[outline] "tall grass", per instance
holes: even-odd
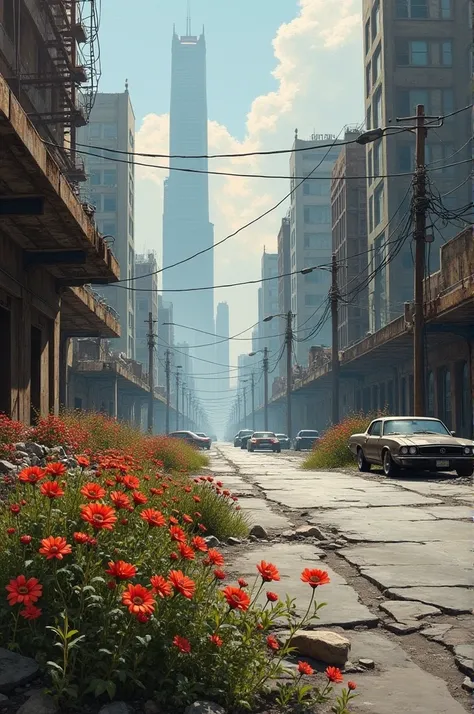
[[[351,465],[355,462],[355,458],[348,446],[349,439],[352,434],[357,433],[364,432],[372,419],[376,418],[376,414],[368,415],[361,413],[349,415],[338,424],[329,428],[324,435],[315,445],[312,452],[306,459],[302,465],[304,469],[331,468],[341,467]]]

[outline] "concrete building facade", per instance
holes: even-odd
[[[216,315],[216,362],[220,365],[230,365],[230,345],[229,338],[230,334],[229,315],[229,305],[225,302],[221,302],[217,304]],[[216,379],[219,387],[224,391],[229,390],[230,384],[229,371],[227,374],[223,374]],[[224,367],[218,366],[218,372],[226,372]]]
[[[83,197],[95,207],[95,220],[98,227],[120,262],[122,279],[134,277],[135,266],[134,217],[134,164],[116,160],[124,157],[108,150],[133,152],[135,139],[135,119],[129,93],[127,88],[123,93],[98,93],[91,113],[89,124],[78,131],[78,141],[89,146],[103,147],[99,149],[90,149],[90,155],[84,155],[87,182],[82,189]],[[124,353],[129,359],[135,359],[135,331],[136,327],[135,304],[135,292],[126,290],[127,284],[105,288],[101,291],[107,301],[118,313],[121,327],[121,337],[112,345],[115,351]],[[129,287],[139,287],[139,281],[128,283]]]
[[[291,310],[291,277],[289,274],[291,270],[290,228],[290,220],[289,215],[282,219],[277,241],[278,259],[278,313],[285,314]],[[286,373],[286,367],[283,359],[279,364],[278,372],[281,377]]]
[[[398,125],[395,118],[414,116],[417,104],[424,104],[427,116],[444,116],[472,104],[470,55],[472,40],[468,0],[363,0],[366,129]],[[413,298],[413,261],[410,248],[410,194],[411,174],[414,168],[414,136],[409,132],[390,134],[367,147],[368,203],[368,243],[370,251],[370,268],[377,271],[369,287],[370,328],[373,332],[402,313],[404,302]],[[466,205],[472,199],[472,181],[470,177],[472,121],[468,110],[445,119],[443,127],[427,131],[426,162],[429,169],[430,188],[441,195],[441,202],[450,211]],[[434,270],[438,267],[439,247],[459,229],[452,221],[445,225],[433,215],[435,241],[431,244],[429,269]],[[391,256],[391,242],[405,233],[407,237],[396,257]],[[392,177],[402,172],[406,176]]]
[[[166,354],[169,349],[170,353],[170,365],[174,364],[174,351],[173,353],[174,339],[173,314],[173,303],[164,300],[160,294],[158,297],[158,336],[157,345],[158,367],[158,383],[160,387],[166,388],[166,375],[165,371],[166,359]]]
[[[158,283],[157,272],[158,268],[155,254],[150,251],[147,255],[135,255],[135,277],[144,276],[143,278],[134,282],[138,289],[135,295],[136,328],[135,333],[135,360],[142,364],[146,374],[149,370],[148,327],[149,314],[151,311],[154,327],[154,334],[157,335],[158,325]],[[154,369],[154,386],[159,384],[158,368],[159,364],[155,350]]]
[[[339,348],[344,349],[365,337],[369,327],[367,278],[368,272],[367,219],[365,165],[365,147],[355,143],[342,147],[333,169],[331,192],[332,230],[332,250],[336,256],[338,267],[337,281],[340,297],[338,313],[339,331]],[[347,131],[343,140],[349,141],[357,135]]]

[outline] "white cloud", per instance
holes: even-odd
[[[315,128],[318,133],[338,133],[346,123],[361,122],[363,113],[360,0],[299,0],[299,11],[292,21],[281,25],[273,41],[275,64],[273,74],[278,84],[276,90],[255,98],[246,117],[244,141],[240,141],[230,134],[226,127],[214,120],[209,121],[209,153],[222,153],[291,148],[295,127],[299,128],[300,137],[308,136]],[[214,224],[216,241],[267,210],[289,191],[289,180],[269,180],[210,176],[210,214]],[[216,283],[229,282],[259,278],[260,258],[264,244],[268,250],[275,250],[279,224],[287,209],[285,205],[215,250],[215,267]],[[139,235],[161,237],[162,185],[167,172],[141,167],[137,172],[138,188],[143,187],[148,197],[152,186],[155,198],[152,207],[137,203],[137,223]],[[288,175],[288,155],[223,159],[209,162],[211,170]],[[256,287],[216,292],[216,301],[224,299],[229,303],[231,318],[231,331],[235,333],[256,321]],[[137,135],[136,150],[153,153],[168,153],[168,115],[150,115],[145,117]],[[232,360],[235,364],[236,354],[246,349],[246,342],[232,344]],[[152,161],[166,166],[166,160],[160,159]]]

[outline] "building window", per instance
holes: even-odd
[[[413,169],[414,153],[414,149],[412,145],[408,144],[399,144],[397,147],[397,167],[399,171],[406,172],[411,172]]]
[[[371,22],[372,26],[372,41],[374,41],[379,31],[380,27],[380,5],[379,0],[376,0],[372,12]]]
[[[110,186],[116,186],[117,184],[117,173],[116,169],[104,169],[103,174],[103,185]]]
[[[99,123],[91,123],[89,127],[89,137],[94,139],[102,137],[101,136],[101,124]]]
[[[321,301],[321,297],[320,295],[310,294],[305,294],[305,306],[309,306],[313,307],[318,305]]]
[[[439,370],[439,376],[438,380],[439,388],[438,392],[439,396],[438,410],[439,410],[441,420],[445,423],[449,430],[452,428],[452,414],[451,401],[452,397],[451,392],[451,374],[449,368],[444,367]]]
[[[134,222],[132,216],[129,215],[129,234],[132,238],[134,234]]]
[[[89,181],[92,186],[95,186],[100,185],[101,181],[101,172],[98,170],[91,170],[89,176]]]
[[[380,87],[375,94],[374,103],[373,115],[374,123],[374,128],[378,128],[383,126],[382,111],[382,92]]]
[[[371,87],[371,64],[369,61],[366,67],[366,96],[369,96]]]
[[[440,13],[441,19],[451,19],[452,15],[452,0],[440,0]]]
[[[304,195],[321,196],[329,196],[330,192],[330,179],[318,179],[312,180],[307,180],[303,185],[303,191]]]
[[[369,130],[370,130],[371,126],[371,109],[370,104],[367,108],[366,113],[366,129]]]
[[[365,49],[367,55],[371,45],[370,34],[370,18],[366,21],[365,28]]]
[[[381,48],[380,43],[374,54],[372,64],[372,82],[374,86],[381,75]]]
[[[427,415],[434,418],[434,374],[430,371],[428,375],[427,382]]]
[[[106,212],[115,212],[117,209],[117,203],[116,196],[114,195],[104,195],[103,198],[103,211]]]
[[[116,139],[117,137],[117,124],[115,123],[104,123],[103,126],[103,138],[112,139]]]
[[[304,249],[312,249],[319,250],[324,249],[326,250],[331,248],[332,242],[332,236],[328,234],[322,233],[304,233]]]
[[[293,248],[295,247],[296,237],[295,229],[293,228],[291,232],[291,248]]]
[[[425,113],[429,113],[430,109],[430,92],[426,89],[413,89],[411,90],[399,90],[397,94],[397,113],[403,116],[410,116],[416,112],[416,106],[421,103],[425,108]]]
[[[368,209],[368,216],[369,232],[370,234],[373,230],[374,226],[373,225],[373,196],[369,196]]]
[[[452,66],[452,40],[448,40],[441,43],[441,62],[442,66]]]
[[[374,225],[376,228],[381,221],[383,216],[383,204],[384,196],[383,187],[383,183],[376,187],[374,194]]]
[[[369,186],[372,182],[373,178],[372,179],[373,174],[372,161],[372,149],[369,148],[367,151],[367,170],[368,180]]]
[[[330,213],[330,208],[327,206],[314,206],[310,205],[304,207],[304,222],[308,224],[326,224],[330,223],[331,218]]]
[[[111,221],[104,221],[102,225],[102,231],[104,235],[109,235],[115,237],[116,235],[116,223]]]
[[[375,178],[381,174],[381,169],[382,147],[382,140],[378,140],[374,145],[373,156],[373,168]]]
[[[443,114],[448,114],[454,111],[454,95],[452,89],[443,89],[442,92],[442,110]]]
[[[412,40],[398,39],[396,42],[396,61],[398,65],[421,66],[427,66],[429,63],[428,48],[428,42],[420,40]]]
[[[428,18],[428,0],[396,0],[396,17],[400,19],[406,18],[415,19],[421,19]]]

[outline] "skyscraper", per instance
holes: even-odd
[[[163,243],[163,289],[168,290],[214,285],[213,250],[213,226],[209,220],[209,202],[208,177],[206,173],[191,173],[178,170],[183,168],[206,172],[208,168],[207,158],[171,158],[170,163],[170,173],[164,184]],[[205,156],[208,152],[206,71],[206,46],[204,33],[198,36],[192,34],[191,21],[188,16],[185,36],[179,36],[174,32],[172,42],[172,65],[170,119],[170,152],[172,156]],[[192,326],[214,334],[214,290],[193,293],[169,293],[173,303],[176,341],[186,341],[190,346],[203,344],[202,335],[178,325]],[[197,357],[213,361],[215,349],[211,346],[192,352]],[[170,266],[206,249],[204,254],[174,268]],[[200,362],[199,372],[212,371],[212,365]],[[212,343],[212,337],[207,342]]]
[[[216,317],[216,362],[222,364],[229,365],[230,352],[229,345],[229,308],[227,302],[221,302],[217,304]],[[219,379],[219,386],[224,391],[228,390],[230,385],[229,378],[229,373],[223,375]],[[219,371],[224,371],[222,367],[219,366]]]

